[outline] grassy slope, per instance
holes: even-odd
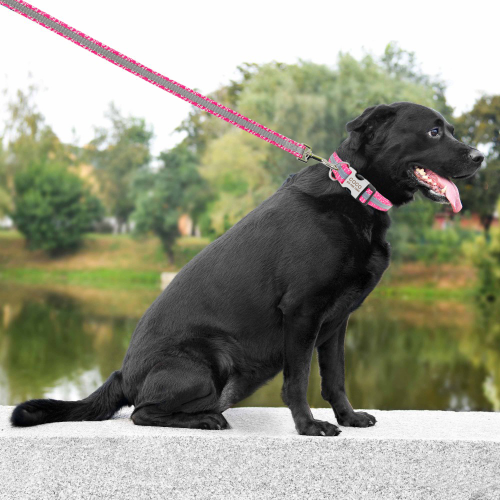
[[[207,238],[180,238],[175,247],[175,264],[171,267],[165,258],[158,240],[154,238],[136,240],[127,235],[90,235],[85,239],[83,247],[75,253],[54,259],[39,251],[32,252],[26,249],[23,239],[17,232],[0,232],[0,282],[49,287],[58,286],[88,288],[100,290],[141,290],[158,291],[160,284],[160,273],[164,271],[175,271],[182,267],[208,243]],[[393,265],[385,275],[380,286],[375,290],[374,294],[411,299],[463,298],[473,293],[475,274],[473,269],[466,265],[438,264],[432,265],[416,262],[397,266]]]
[[[0,232],[0,281],[38,285],[42,284],[59,285],[65,284],[99,288],[135,288],[158,289],[160,273],[164,271],[174,271],[182,267],[209,242],[205,238],[180,238],[175,247],[175,265],[169,265],[157,239],[153,238],[136,240],[127,235],[89,235],[84,241],[83,247],[76,252],[57,258],[51,258],[41,251],[29,251],[26,247],[23,239],[18,233]]]

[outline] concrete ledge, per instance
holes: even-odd
[[[340,437],[303,437],[296,434],[289,411],[284,408],[247,408],[231,409],[224,413],[233,429],[225,431],[208,431],[134,426],[128,417],[130,408],[109,421],[50,424],[26,429],[11,428],[8,419],[12,407],[0,407],[0,499],[123,498],[145,499],[168,498],[227,499],[246,498],[271,499],[279,498],[394,499],[418,498],[427,499],[500,499],[500,413],[465,413],[416,411],[372,411],[378,421],[376,427],[365,429],[344,428]],[[335,422],[332,410],[314,409],[315,418]]]

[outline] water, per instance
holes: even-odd
[[[350,319],[346,343],[347,391],[354,408],[442,410],[499,410],[500,352],[497,332],[489,332],[473,306],[459,301],[415,301],[403,298],[371,297]],[[113,370],[119,369],[135,324],[157,293],[144,291],[122,292],[69,289],[50,290],[24,286],[4,285],[0,292],[0,405],[12,405],[27,399],[47,397],[72,400],[85,397],[102,383]],[[243,402],[239,406],[283,406],[280,395],[282,380],[281,375]],[[311,407],[328,407],[321,397],[319,372],[315,358],[311,370],[308,397]]]

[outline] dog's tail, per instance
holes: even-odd
[[[115,412],[122,407],[129,404],[122,391],[122,375],[120,371],[114,371],[103,385],[85,399],[77,401],[62,401],[50,399],[39,399],[27,401],[16,406],[11,416],[11,422],[13,426],[25,427],[54,422],[75,421],[91,421],[106,420],[112,417]]]

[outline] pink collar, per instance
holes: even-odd
[[[329,162],[337,166],[338,170],[331,168],[329,175],[331,180],[339,182],[342,186],[350,191],[353,197],[363,204],[367,204],[376,209],[382,211],[388,211],[393,205],[388,199],[381,195],[370,182],[356,172],[357,171],[347,162],[342,161],[335,151],[329,159]]]

